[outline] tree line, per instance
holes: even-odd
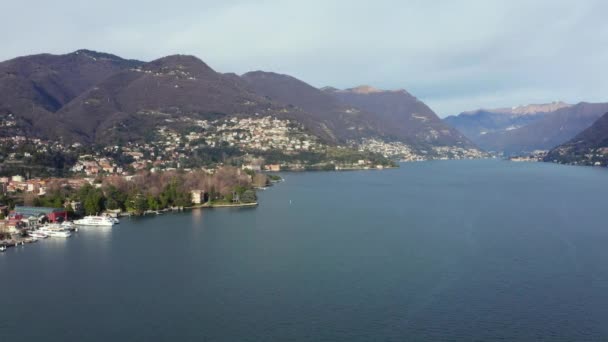
[[[187,207],[192,205],[191,190],[201,190],[205,195],[205,199],[212,203],[251,203],[257,201],[254,187],[265,186],[271,183],[266,175],[243,170],[235,167],[221,167],[211,174],[201,170],[192,172],[174,171],[159,172],[153,173],[148,171],[139,173],[129,178],[121,176],[108,176],[96,179],[94,184],[86,184],[78,189],[72,189],[59,181],[49,183],[45,195],[24,200],[29,205],[56,207],[65,207],[69,210],[73,210],[70,202],[76,202],[80,204],[81,212],[76,214],[94,215],[107,210],[114,210],[127,211],[140,214],[148,210],[158,210],[174,207]]]

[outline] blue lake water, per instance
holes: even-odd
[[[126,219],[114,228],[85,228],[67,240],[52,239],[0,253],[0,341],[452,341],[607,341],[608,333],[608,169],[488,161],[413,162],[389,171],[285,173],[286,182],[260,193],[261,206],[254,209],[211,209],[139,219]]]

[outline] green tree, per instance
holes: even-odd
[[[137,214],[140,215],[144,213],[148,208],[148,203],[146,198],[143,194],[139,193],[137,193],[130,197],[130,198],[128,202],[129,204],[129,209],[133,211]]]
[[[240,199],[242,203],[254,203],[257,201],[257,197],[255,191],[250,189],[245,191],[240,195]]]
[[[97,214],[101,212],[103,208],[103,196],[100,191],[92,191],[87,194],[83,203],[84,210],[87,215],[93,215]]]
[[[78,199],[82,202],[85,214],[90,215],[94,215],[100,213],[104,208],[104,197],[103,192],[99,189],[95,188],[89,184],[88,184],[79,189],[77,195]]]
[[[153,196],[149,195],[147,197],[147,208],[151,210],[158,210],[159,208],[159,202],[157,198]]]
[[[106,208],[112,210],[121,209],[125,209],[125,203],[127,200],[128,195],[121,191],[113,185],[109,185],[105,190],[106,202]]]

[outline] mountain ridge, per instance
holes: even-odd
[[[0,63],[0,89],[8,89],[0,100],[0,115],[11,115],[17,124],[9,130],[0,128],[0,134],[20,134],[57,140],[67,143],[104,144],[129,141],[143,141],[150,131],[161,125],[187,129],[189,122],[218,118],[268,116],[299,122],[307,130],[327,144],[338,145],[360,144],[365,140],[399,142],[420,153],[432,155],[435,147],[449,148],[453,147],[474,149],[474,145],[456,130],[444,124],[428,106],[403,89],[383,90],[366,85],[340,90],[333,88],[318,89],[291,76],[273,72],[253,71],[240,76],[233,73],[219,73],[196,56],[181,54],[169,55],[147,62],[126,59],[107,53],[83,49],[63,55],[42,54],[20,57]]]
[[[352,88],[342,90],[325,87],[325,92],[334,95],[341,103],[373,113],[375,120],[388,137],[408,143],[421,149],[427,149],[430,145],[445,146],[458,146],[467,148],[475,146],[472,142],[454,128],[446,124],[424,103],[404,90],[380,90],[375,88],[371,90],[365,87],[363,91]]]
[[[506,110],[498,109],[492,111],[480,110],[466,112],[457,116],[451,116],[444,118],[445,122],[455,127],[483,149],[508,154],[519,154],[531,152],[535,150],[547,150],[567,141],[589,126],[600,116],[608,110],[608,103],[591,103],[581,102],[573,105],[569,105],[563,102],[554,102],[546,105],[535,105],[520,107]],[[537,110],[536,112],[521,110],[517,113],[511,114],[518,108],[553,109],[553,111],[546,112]]]
[[[570,164],[599,165],[608,166],[608,111],[598,119],[589,127],[579,133],[573,138],[565,143],[555,147],[549,151],[547,155],[544,159],[545,161],[565,163]]]

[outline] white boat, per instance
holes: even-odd
[[[78,225],[97,226],[113,226],[115,223],[114,219],[110,217],[104,216],[87,216],[83,218],[75,221],[73,222]]]
[[[38,231],[50,237],[70,237],[72,233],[65,229],[59,224],[50,224],[40,228]]]
[[[48,238],[48,234],[45,233],[41,231],[33,231],[29,232],[29,234],[30,236],[38,239],[43,239]]]
[[[75,224],[69,221],[65,221],[61,223],[61,227],[70,231],[72,231],[76,230],[76,228]]]
[[[62,237],[66,238],[71,236],[72,235],[71,232],[70,232],[66,230],[51,230],[45,233],[47,234],[51,237]]]
[[[62,230],[64,229],[60,223],[48,223],[39,228],[39,230]]]
[[[0,252],[2,252],[6,251],[7,247],[3,245],[1,245],[0,248]]]

